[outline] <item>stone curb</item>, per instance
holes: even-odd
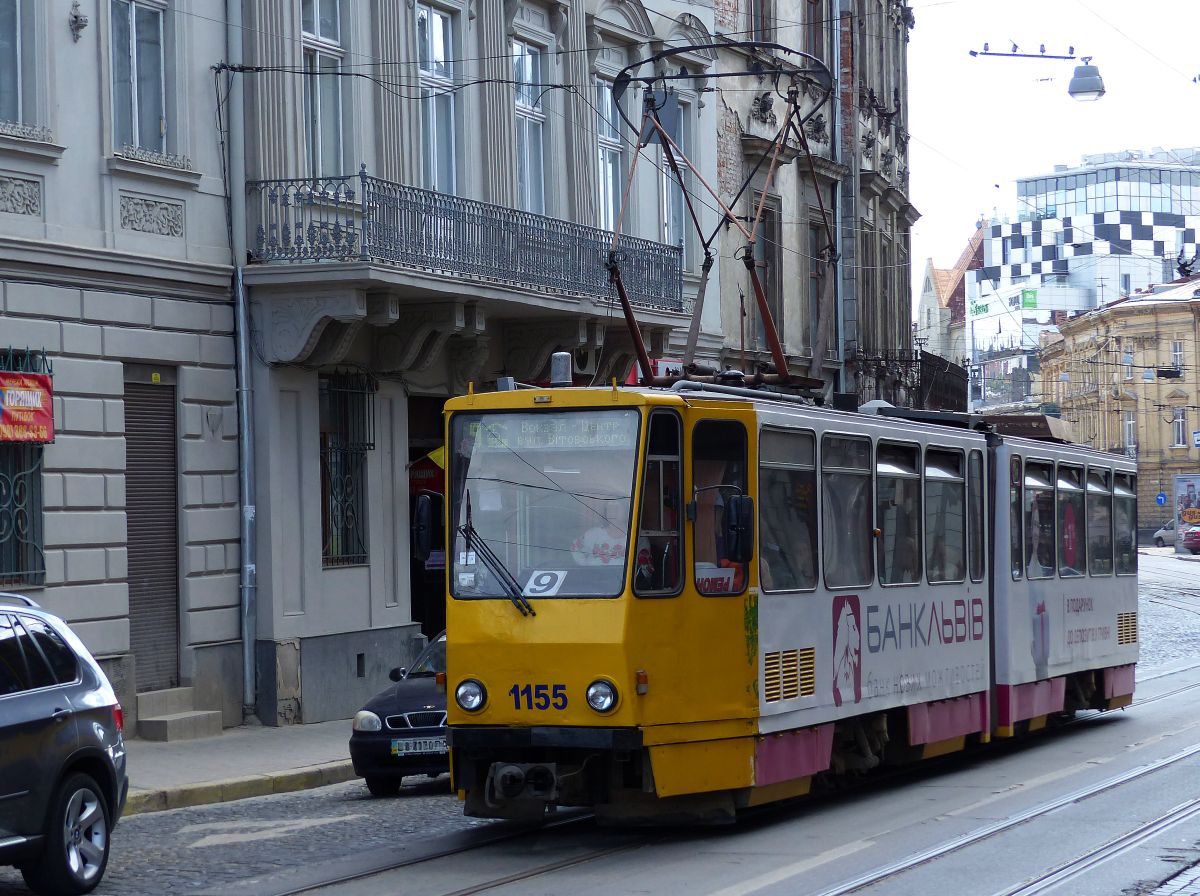
[[[179,808],[211,804],[279,793],[291,792],[346,782],[356,777],[352,764],[348,759],[274,773],[246,776],[158,789],[131,788],[122,817]]]

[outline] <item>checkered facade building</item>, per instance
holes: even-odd
[[[1170,269],[1162,279],[1170,279],[1179,253],[1187,260],[1196,256],[1200,226],[1200,215],[1186,215],[1167,212],[1109,211],[1061,218],[1049,218],[991,225],[985,244],[985,265],[976,275],[981,279],[1010,283],[1017,278],[1028,278],[1036,284],[1040,275],[1071,274],[1071,259],[1093,256],[1128,256],[1157,266],[1165,260]]]

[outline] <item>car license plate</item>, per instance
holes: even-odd
[[[448,752],[445,735],[417,738],[403,738],[393,739],[391,743],[391,755],[399,757],[403,756],[429,754],[443,754]]]

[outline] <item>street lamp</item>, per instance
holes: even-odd
[[[1091,57],[1078,57],[1084,63],[1076,67],[1068,88],[1069,95],[1079,101],[1096,101],[1105,94],[1105,88],[1097,66],[1091,65]],[[970,50],[969,55],[973,57],[994,57],[1063,60],[1075,60],[1074,47],[1069,47],[1066,55],[1049,54],[1045,53],[1045,44],[1041,45],[1039,54],[1019,52],[1019,48],[1014,42],[1011,52],[1006,53],[990,51],[989,44],[985,43],[982,51]]]
[[[1075,68],[1073,76],[1069,84],[1068,94],[1077,100],[1089,102],[1099,100],[1105,93],[1105,88],[1097,67],[1091,64],[1091,57],[1082,57],[1083,64]]]

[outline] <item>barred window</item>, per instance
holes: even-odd
[[[45,564],[43,548],[42,488],[42,464],[43,450],[41,445],[0,441],[0,587],[42,585],[45,580]]]
[[[362,374],[337,373],[319,376],[323,566],[330,567],[366,564],[368,560],[367,503],[366,499],[367,451],[374,447],[373,397],[375,389],[374,381]]]

